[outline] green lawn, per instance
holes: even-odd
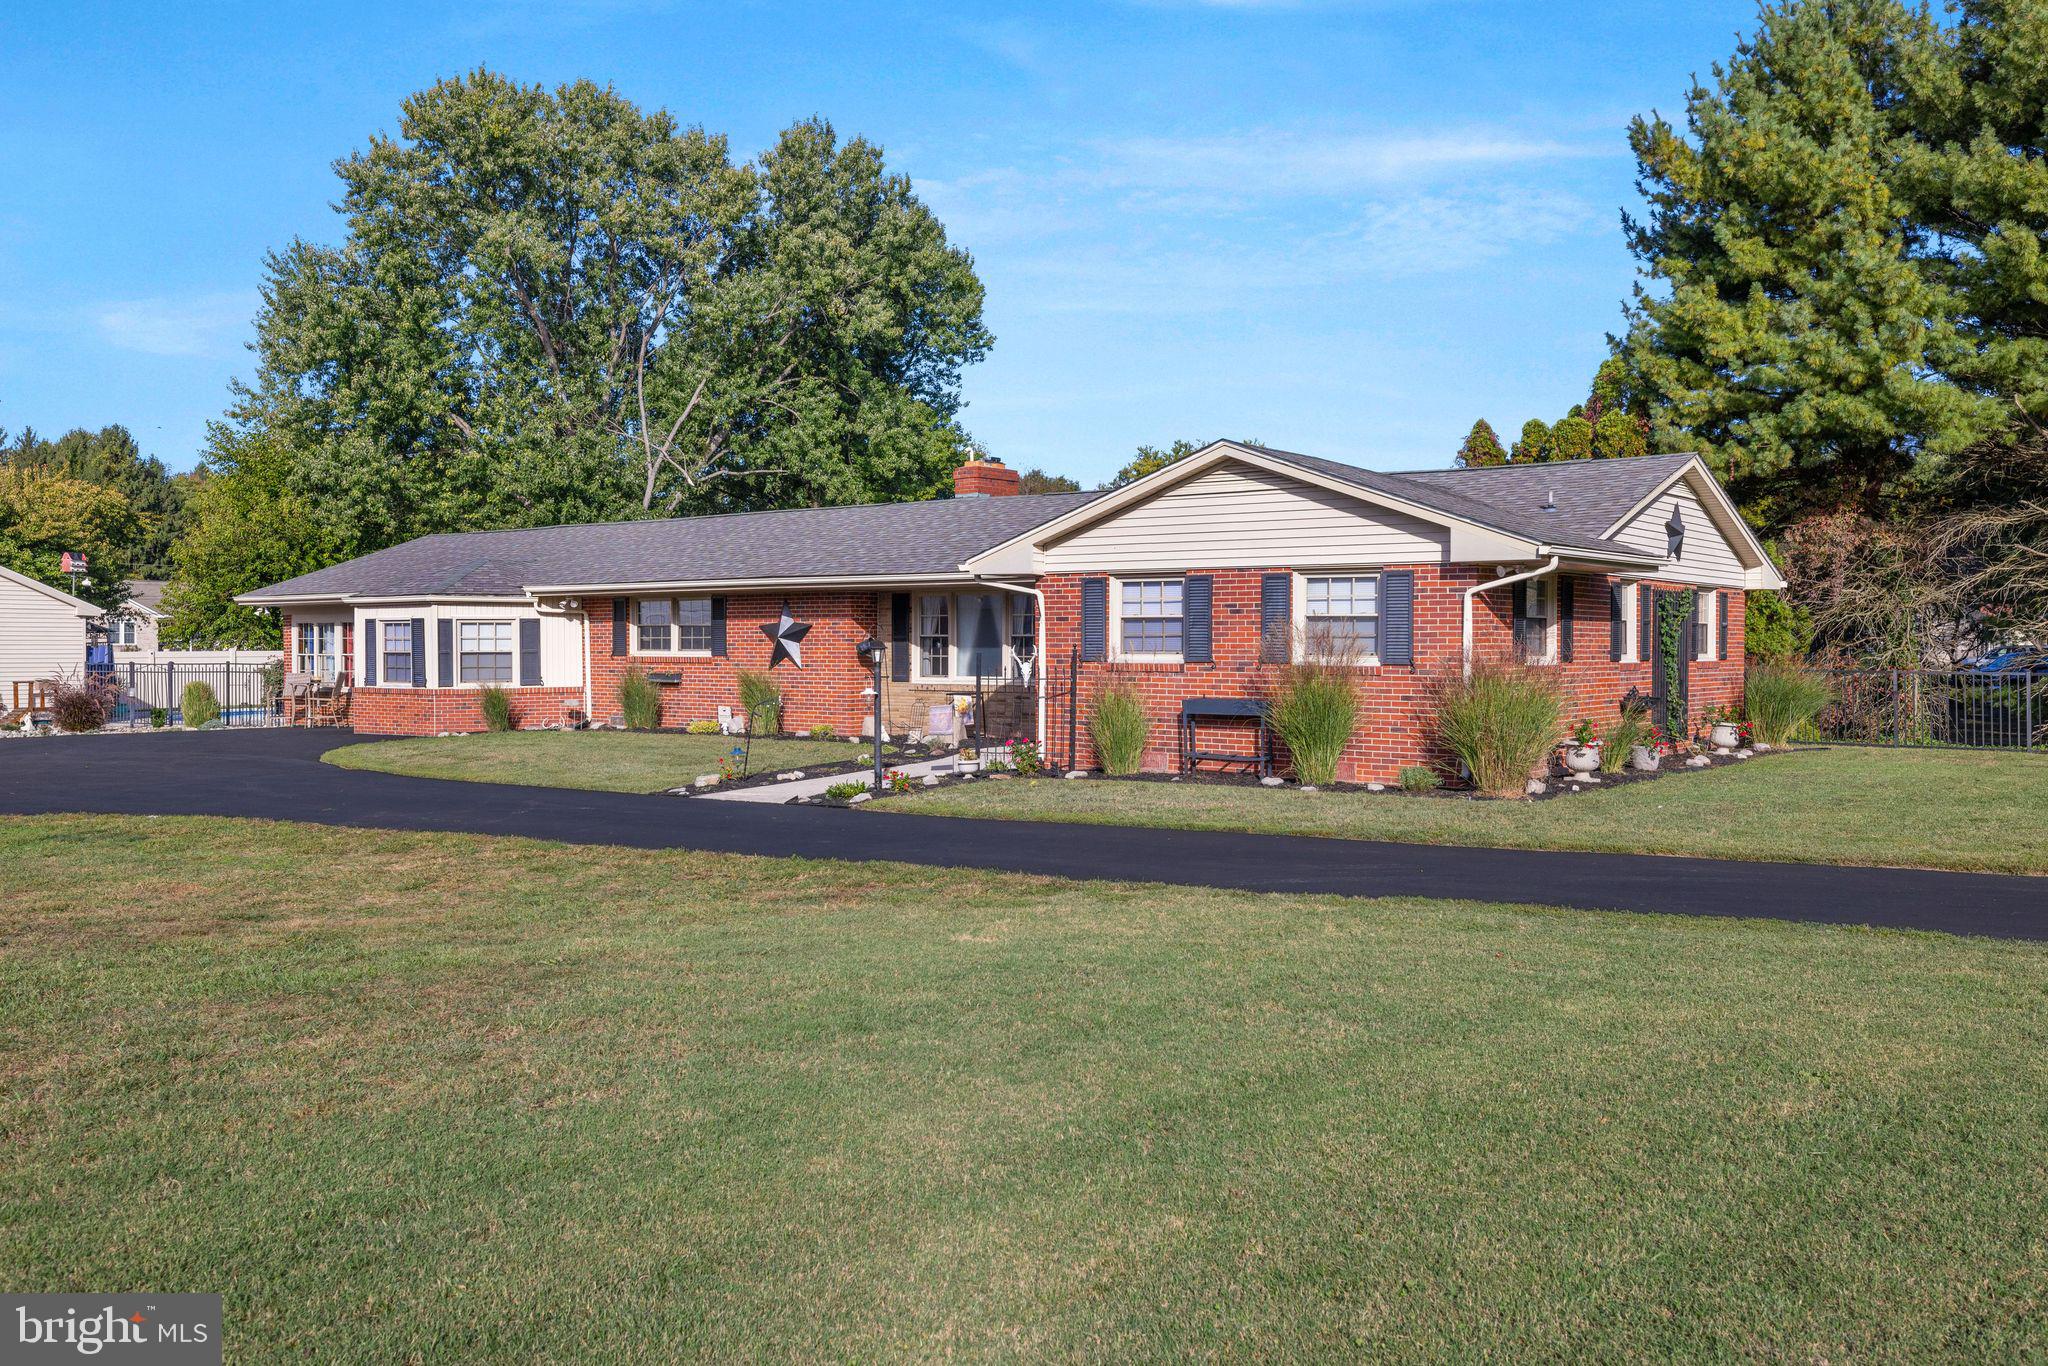
[[[595,731],[517,732],[382,741],[341,747],[323,757],[337,766],[445,779],[647,793],[688,784],[697,776],[717,771],[719,760],[743,741],[727,736]],[[756,773],[862,759],[869,752],[843,740],[755,739],[751,749],[751,770]]]
[[[2048,874],[2048,756],[1839,748],[1762,756],[1747,763],[1553,800],[1514,802],[1408,798],[1397,794],[1317,793],[1198,783],[1170,784],[1051,779],[972,784],[876,803],[867,810],[1300,834],[1445,844],[1681,854],[1743,859],[1909,866]]]
[[[2048,1247],[2048,948],[1937,936],[1425,902],[1265,896],[217,820],[68,817],[0,820],[0,1283],[16,1291],[111,1287],[224,1291],[230,1359],[395,1360],[994,1357],[1995,1359],[2039,1351]]]

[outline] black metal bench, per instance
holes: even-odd
[[[1192,774],[1201,763],[1245,765],[1254,768],[1261,777],[1269,776],[1272,770],[1272,743],[1266,704],[1257,698],[1185,698],[1181,705],[1179,725],[1179,771]],[[1252,720],[1257,726],[1257,747],[1255,753],[1203,750],[1196,748],[1198,724],[1205,721],[1235,721]]]

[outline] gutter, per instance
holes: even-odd
[[[1477,584],[1463,591],[1462,644],[1463,675],[1469,679],[1472,670],[1474,639],[1474,624],[1473,603],[1477,594],[1496,588],[1539,577],[1557,571],[1561,562],[1562,556],[1553,554],[1547,563],[1536,568]]]

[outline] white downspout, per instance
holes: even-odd
[[[1036,587],[998,582],[971,574],[976,581],[985,582],[1008,591],[1032,596],[1036,604],[1036,654],[1034,665],[1037,671],[1036,743],[1043,762],[1046,755],[1046,622],[1045,601],[1042,591]]]
[[[1554,572],[1559,568],[1561,557],[1553,554],[1546,565],[1477,584],[1463,591],[1462,640],[1463,675],[1469,678],[1472,670],[1474,647],[1474,599],[1477,594]]]

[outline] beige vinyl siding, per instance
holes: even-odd
[[[1449,533],[1441,527],[1273,472],[1233,464],[1213,469],[1080,530],[1039,552],[1042,572],[1118,571],[1187,567],[1367,567],[1380,564],[1440,562],[1448,557]]]
[[[73,607],[8,580],[0,579],[0,712],[12,707],[15,683],[47,680],[61,676],[82,674],[85,662],[87,624]]]
[[[469,604],[447,603],[386,604],[358,607],[353,612],[355,647],[352,667],[358,683],[364,676],[365,653],[370,647],[366,623],[423,619],[427,636],[424,646],[431,678],[436,686],[444,685],[438,675],[439,621],[514,621],[514,652],[515,686],[518,666],[518,621],[538,617],[540,621],[541,687],[581,687],[583,682],[583,620],[581,614],[541,613],[532,605],[511,602]],[[603,602],[605,629],[609,629],[609,600]],[[477,686],[449,682],[446,686]],[[304,620],[324,619],[308,614]]]
[[[1675,499],[1686,527],[1682,555],[1664,576],[1709,586],[1743,587],[1745,581],[1744,566],[1731,545],[1704,508],[1695,492],[1683,481],[1653,500],[1651,504],[1616,531],[1611,539],[1662,558],[1667,548],[1666,526]]]

